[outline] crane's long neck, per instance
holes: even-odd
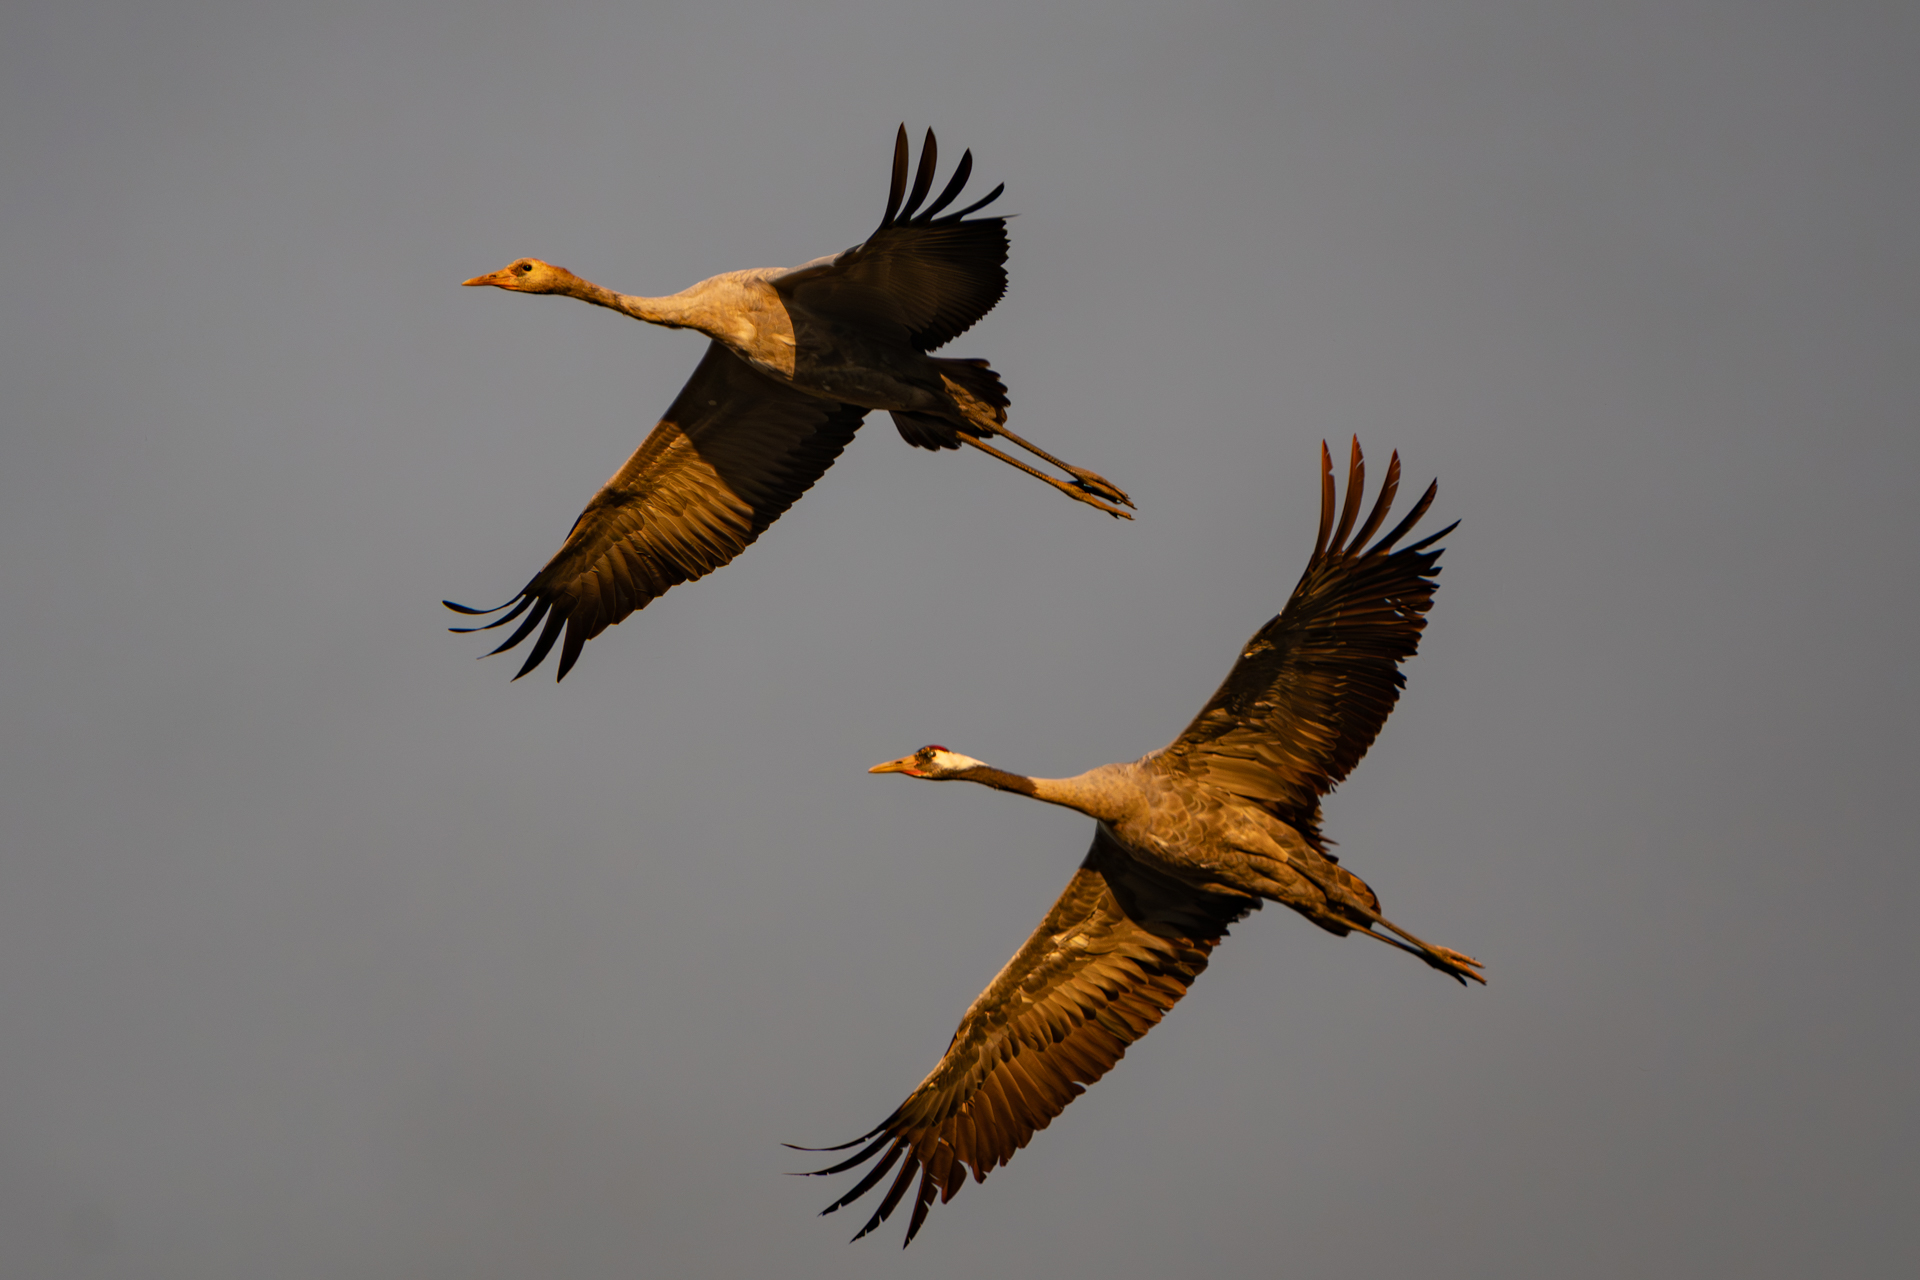
[[[615,295],[615,308],[634,318],[650,323],[672,328],[699,328],[697,308],[693,300],[683,294],[657,298],[632,295]]]
[[[981,763],[946,776],[971,781],[1000,790],[1015,792],[1049,803],[1073,809],[1104,822],[1119,821],[1125,814],[1124,798],[1110,785],[1104,768],[1069,778],[1037,778],[1016,774]]]
[[[584,301],[620,312],[638,320],[671,328],[698,327],[695,321],[696,300],[685,293],[659,298],[620,294],[575,276],[559,291]]]

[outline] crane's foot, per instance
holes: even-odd
[[[1472,957],[1447,947],[1430,944],[1425,944],[1430,955],[1429,963],[1456,978],[1471,979],[1485,985],[1486,979],[1477,971],[1485,967]]]
[[[1067,464],[1060,463],[1063,469],[1073,476],[1079,488],[1102,499],[1131,508],[1135,505],[1126,493],[1111,482],[1093,472]]]
[[[988,450],[1023,470],[1044,480],[1057,489],[1078,501],[1088,504],[1117,518],[1131,520],[1132,515],[1109,502],[1116,501],[1129,507],[1134,506],[1125,493],[1095,474],[1060,464],[1075,477],[1071,484],[1029,467],[997,451]]]
[[[1111,505],[1089,491],[1085,482],[1077,479],[1075,484],[1068,484],[1042,475],[1049,483],[1077,500],[1093,506],[1117,518],[1130,520],[1133,518],[1129,513]],[[1132,505],[1125,495],[1112,487],[1106,486],[1122,502]]]
[[[1129,496],[1121,489],[1096,473],[1069,464],[1006,429],[1003,422],[995,426],[994,432],[1046,462],[1068,473],[1082,490],[1112,503],[1117,503],[1130,508],[1134,506]],[[1006,456],[996,452],[997,456],[1010,461]],[[1103,507],[1111,512],[1112,507]]]

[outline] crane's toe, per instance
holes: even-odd
[[[1130,513],[1101,500],[1083,486],[1067,483],[1042,475],[1043,479],[1076,500],[1088,504],[1117,518],[1129,520],[1134,519]],[[1125,501],[1124,495],[1120,500]]]
[[[1110,502],[1117,503],[1130,508],[1136,506],[1127,494],[1111,482],[1091,471],[1069,465],[1062,464],[1074,478],[1080,488]]]
[[[1428,944],[1430,950],[1435,957],[1444,963],[1455,976],[1473,980],[1485,985],[1486,979],[1477,970],[1485,969],[1483,964],[1472,957],[1447,947]]]

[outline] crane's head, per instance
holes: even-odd
[[[463,286],[491,286],[506,290],[533,293],[567,293],[581,281],[566,269],[534,258],[522,258],[495,272],[465,280]]]
[[[873,773],[897,772],[916,777],[939,779],[957,776],[982,765],[981,761],[953,752],[940,745],[927,745],[912,755],[874,766],[868,772]]]

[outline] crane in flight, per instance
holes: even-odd
[[[881,224],[863,243],[790,269],[757,269],[720,274],[673,295],[655,298],[615,293],[547,262],[527,257],[463,284],[575,298],[658,326],[700,330],[711,342],[687,384],[642,445],[586,505],[558,553],[507,603],[490,610],[443,602],[467,616],[504,616],[460,631],[489,630],[527,616],[493,654],[513,648],[542,627],[516,679],[538,666],[565,631],[556,679],[565,678],[587,641],[679,583],[702,577],[742,552],[832,465],[870,410],[887,410],[907,443],[926,449],[978,448],[1117,518],[1134,504],[1122,490],[1095,473],[1066,463],[1006,429],[1007,390],[986,361],[931,356],[989,312],[1005,291],[1006,216],[970,217],[1005,189],[948,214],[972,172],[969,150],[939,195],[922,210],[938,165],[935,135],[928,130],[910,192],[907,187],[909,145],[904,125],[897,135],[888,203]],[[997,435],[1069,475],[1063,481],[986,442]]]
[[[859,1199],[900,1167],[856,1239],[876,1229],[913,1190],[907,1244],[920,1229],[935,1198],[950,1201],[971,1174],[981,1182],[1119,1060],[1184,995],[1231,924],[1268,901],[1280,902],[1336,936],[1354,933],[1398,947],[1459,982],[1484,982],[1478,960],[1423,940],[1385,918],[1374,890],[1337,861],[1320,829],[1321,799],[1349,774],[1371,746],[1405,684],[1399,665],[1414,653],[1432,600],[1441,550],[1432,545],[1455,525],[1395,550],[1432,503],[1437,487],[1431,484],[1404,519],[1369,547],[1395,499],[1401,466],[1393,454],[1379,498],[1356,532],[1365,465],[1356,439],[1336,529],[1335,477],[1323,442],[1320,530],[1306,569],[1281,613],[1255,633],[1213,697],[1172,744],[1143,758],[1060,779],[1023,777],[934,744],[870,770],[938,780],[960,779],[1078,810],[1097,821],[1091,849],[1039,927],[967,1010],[939,1064],[884,1122],[853,1142],[818,1150],[862,1149],[818,1175],[839,1174],[873,1161],[862,1180],[823,1212],[830,1213]]]

